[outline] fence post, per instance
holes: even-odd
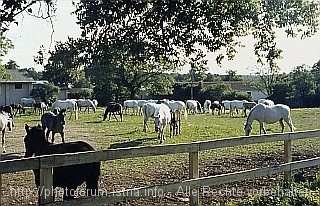
[[[284,143],[284,161],[285,163],[289,163],[292,162],[292,141],[290,140],[285,140]],[[289,171],[284,173],[284,181],[286,182],[290,182],[291,180],[291,173],[293,172]]]
[[[191,179],[195,178],[199,178],[199,153],[197,152],[189,152],[189,178]],[[195,195],[194,193],[195,189],[194,188],[190,188],[189,200],[189,204],[192,206],[196,206],[199,205],[199,188],[196,188],[197,191]]]
[[[39,194],[37,194],[41,197],[39,198],[40,202],[39,204],[42,205],[44,204],[53,202],[54,195],[53,192],[54,192],[53,187],[53,168],[49,167],[51,168],[44,168],[40,169],[40,183]]]

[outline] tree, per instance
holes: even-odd
[[[240,81],[242,80],[241,76],[239,76],[235,73],[237,73],[236,70],[232,70],[230,69],[226,71],[227,73],[227,74],[223,79],[223,81]]]
[[[6,72],[6,68],[4,64],[3,66],[2,59],[5,55],[6,55],[9,50],[9,49],[13,49],[13,45],[11,40],[8,39],[2,35],[1,30],[0,32],[0,79],[10,79],[11,77],[11,75]]]
[[[37,72],[35,69],[36,68],[30,67],[32,68],[25,68],[21,69],[21,71],[25,71],[27,74],[27,76],[33,78],[35,80],[41,80],[42,78],[42,71]]]
[[[71,85],[76,82],[80,83],[80,79],[83,79],[83,72],[84,72],[81,68],[83,64],[80,57],[81,53],[80,47],[81,45],[78,41],[71,38],[69,38],[65,43],[61,42],[56,42],[55,49],[54,51],[50,51],[50,56],[47,63],[44,67],[43,78],[49,81],[54,83],[54,85],[59,86],[67,86]]]
[[[5,1],[1,1],[0,8],[0,34],[9,30],[10,23],[14,23],[18,25],[18,22],[16,18],[20,15],[24,13],[34,16],[38,18],[46,19],[50,19],[52,14],[53,13],[55,9],[55,5],[54,1],[50,0],[42,0],[44,1],[38,0],[29,1],[23,0],[16,0],[12,1],[8,0],[3,0]],[[33,11],[32,6],[34,5],[38,5],[38,8]]]
[[[252,34],[257,41],[255,50],[259,63],[267,62],[270,67],[275,68],[276,64],[275,60],[280,57],[281,50],[277,48],[275,32],[275,28],[284,28],[286,33],[291,36],[299,34],[303,37],[310,36],[316,32],[319,13],[319,3],[300,0],[234,1],[218,1],[214,0],[204,1],[163,0],[149,1],[145,0],[137,1],[94,1],[81,1],[77,6],[76,14],[78,15],[79,23],[83,29],[83,36],[89,37],[95,47],[99,48],[99,43],[114,44],[119,41],[125,41],[131,44],[140,40],[148,42],[147,47],[153,53],[150,57],[156,60],[160,57],[167,61],[172,60],[179,62],[183,61],[183,57],[187,57],[198,52],[197,45],[203,45],[209,51],[216,52],[225,47],[228,58],[233,58],[240,43],[237,37]],[[224,55],[220,55],[216,61],[221,61]]]
[[[57,99],[59,91],[59,87],[56,86],[51,83],[46,83],[41,86],[36,88],[34,88],[32,89],[30,95],[35,99],[48,103],[52,103]]]
[[[4,65],[7,70],[19,70],[20,66],[15,62],[17,61],[12,60],[10,60]]]
[[[314,77],[311,72],[307,70],[307,66],[305,65],[301,65],[303,66],[297,66],[291,73],[292,79],[292,83],[291,81],[293,91],[292,92],[294,97],[297,98],[302,101],[305,106],[309,105],[308,102],[309,100],[315,93],[316,88],[315,81]]]

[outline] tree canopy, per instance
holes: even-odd
[[[205,70],[204,59],[206,52],[215,52],[219,54],[216,60],[219,64],[225,57],[232,59],[235,55],[239,46],[243,46],[238,37],[252,35],[256,41],[254,50],[260,64],[268,67],[272,75],[279,70],[276,62],[281,56],[282,49],[276,45],[276,31],[281,28],[288,36],[304,38],[313,35],[318,29],[319,2],[299,0],[258,0],[219,1],[215,0],[199,1],[175,0],[158,0],[152,1],[142,0],[136,1],[114,0],[103,1],[97,0],[80,1],[75,12],[82,30],[82,36],[91,46],[86,48],[90,57],[87,66],[88,71],[95,72],[97,68],[109,77],[114,79],[115,88],[127,87],[131,98],[135,96],[137,90],[142,86],[148,88],[146,79],[164,72],[175,72],[183,65],[187,63],[191,64],[193,71]]]

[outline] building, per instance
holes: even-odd
[[[24,97],[30,97],[30,93],[33,88],[33,84],[37,82],[32,78],[27,76],[27,74],[28,73],[17,70],[7,70],[7,72],[13,77],[9,80],[0,80],[0,106],[3,105],[9,105],[12,103],[20,103],[20,99]]]

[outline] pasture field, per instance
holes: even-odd
[[[98,108],[96,113],[89,113],[79,112],[79,120],[69,119],[68,113],[65,135],[66,142],[78,140],[83,140],[89,143],[97,150],[102,150],[112,148],[136,147],[158,145],[159,141],[154,130],[153,120],[149,120],[150,131],[143,133],[143,116],[124,115],[124,122],[119,122],[114,119],[103,121],[104,108]],[[171,155],[129,159],[103,162],[99,186],[109,192],[116,191],[125,188],[135,188],[179,181],[188,179],[188,154]],[[238,171],[283,163],[283,142],[268,143],[211,150],[200,152],[200,177]],[[247,119],[238,114],[233,119],[227,114],[215,115],[207,114],[189,115],[187,119],[182,119],[181,135],[169,139],[167,127],[167,138],[164,144],[175,144],[242,136],[244,135],[243,125]],[[3,175],[3,205],[32,205],[36,204],[35,186],[32,171],[27,171]],[[241,196],[229,195],[214,195],[210,193],[203,193],[200,198],[203,205],[215,205],[219,202],[223,202],[248,198],[252,189],[271,188],[283,177],[279,176],[271,176],[219,186],[211,189],[226,191],[229,187],[245,191]],[[6,147],[7,153],[2,155],[2,159],[11,159],[24,157],[24,146],[23,139],[25,134],[24,125],[34,126],[40,123],[40,115],[28,113],[19,117],[19,113],[15,118],[15,126],[12,132],[6,132]],[[320,111],[318,107],[308,109],[291,109],[291,115],[296,131],[319,129]],[[319,156],[320,152],[319,138],[293,141],[293,161]],[[133,201],[126,203],[119,203],[119,205],[186,205],[187,198],[183,190],[177,196],[169,195],[157,198],[150,198]],[[265,125],[268,134],[277,133],[281,130],[279,123],[271,125]],[[30,194],[16,194],[18,188],[28,188],[34,193]],[[252,135],[259,135],[259,124],[255,121],[252,126]],[[314,175],[319,168],[311,168],[301,171],[307,175]],[[56,133],[55,140],[56,144],[61,142],[60,135]],[[285,132],[289,132],[289,127],[285,124]],[[61,197],[57,194],[57,200]]]

